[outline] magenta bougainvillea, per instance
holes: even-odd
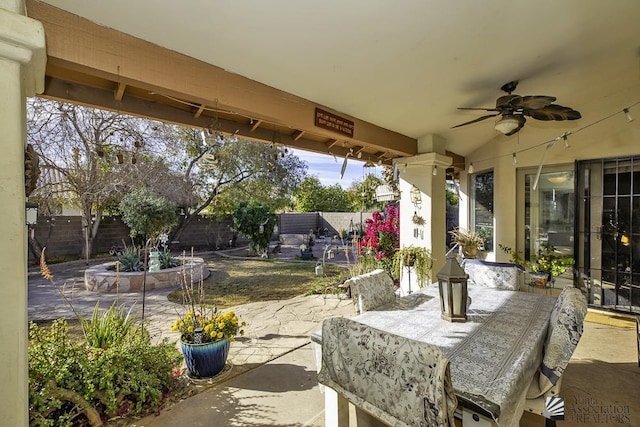
[[[397,206],[393,205],[389,205],[385,210],[384,214],[379,211],[374,212],[371,218],[365,221],[366,226],[364,235],[362,241],[362,252],[363,256],[374,256],[381,268],[390,271],[394,253],[399,246],[399,211]]]

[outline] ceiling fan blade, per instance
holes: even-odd
[[[500,114],[501,113],[497,113],[495,114],[494,114],[482,116],[473,120],[457,125],[452,127],[452,129],[471,124],[479,122],[489,118],[494,117]]]
[[[519,123],[518,127],[510,132],[509,132],[504,135],[509,136],[510,136],[515,134],[519,132],[523,127],[526,121],[526,117],[522,115],[514,115],[513,117],[517,119]]]
[[[538,120],[547,121],[552,121],[575,120],[581,118],[581,114],[577,111],[569,107],[562,106],[557,104],[552,104],[543,108],[537,109],[523,109],[523,114]]]
[[[461,110],[465,110],[484,111],[494,111],[498,112],[502,110],[495,108],[489,108],[471,107],[459,107],[456,109]]]
[[[546,107],[553,103],[557,98],[550,96],[535,95],[533,96],[525,96],[516,98],[511,101],[510,105],[517,109],[521,108],[524,109],[538,109]]]

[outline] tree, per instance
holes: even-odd
[[[80,106],[34,98],[28,101],[28,140],[40,157],[40,164],[54,177],[34,192],[34,199],[43,204],[54,202],[77,207],[82,215],[86,239],[82,256],[90,257],[94,239],[104,212],[110,210],[116,211],[122,196],[138,188],[145,187],[175,203],[184,213],[173,237],[177,240],[188,223],[199,214],[230,214],[237,203],[252,197],[260,199],[274,210],[290,207],[293,190],[306,175],[306,164],[283,148],[222,136],[218,133],[180,127]]]
[[[256,253],[260,254],[265,252],[268,247],[271,236],[272,236],[274,227],[277,223],[277,216],[265,205],[255,200],[247,202],[241,202],[234,211],[233,216],[233,223],[236,230],[251,239],[251,249]]]
[[[306,164],[283,147],[239,139],[235,137],[225,137],[215,131],[167,126],[165,140],[169,143],[168,150],[175,159],[176,168],[182,175],[183,179],[193,190],[193,199],[188,203],[179,204],[185,214],[172,237],[177,240],[190,221],[200,214],[209,214],[219,216],[231,213],[239,203],[257,199],[274,211],[290,206],[293,191],[306,175]]]
[[[322,185],[317,177],[313,176],[304,179],[298,188],[294,191],[295,207],[295,211],[300,212],[314,212],[319,211],[342,212],[351,212],[360,209],[355,204],[352,197],[337,184],[326,187]]]
[[[138,189],[124,196],[119,205],[123,221],[130,229],[130,235],[133,237],[142,236],[146,242],[147,240],[156,241],[162,233],[168,234],[177,223],[178,219],[175,205],[164,198],[147,189]]]
[[[34,192],[34,198],[42,202],[55,201],[78,208],[81,214],[85,238],[82,255],[88,258],[92,252],[92,245],[105,209],[116,206],[121,196],[135,183],[139,182],[136,178],[138,168],[143,164],[137,160],[143,156],[144,146],[152,139],[154,122],[137,119],[111,112],[36,98],[27,100],[27,139],[39,156],[41,167],[52,177]],[[169,171],[163,166],[164,173]],[[156,172],[153,176],[163,175]],[[164,166],[161,162],[156,165]]]

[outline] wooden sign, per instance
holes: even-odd
[[[348,137],[353,138],[354,128],[354,122],[331,113],[316,107],[315,112],[315,125],[318,127],[339,133]]]

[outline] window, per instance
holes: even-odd
[[[490,252],[494,250],[494,188],[494,171],[479,173],[471,176],[471,202],[470,223],[472,228],[484,238],[484,249]]]

